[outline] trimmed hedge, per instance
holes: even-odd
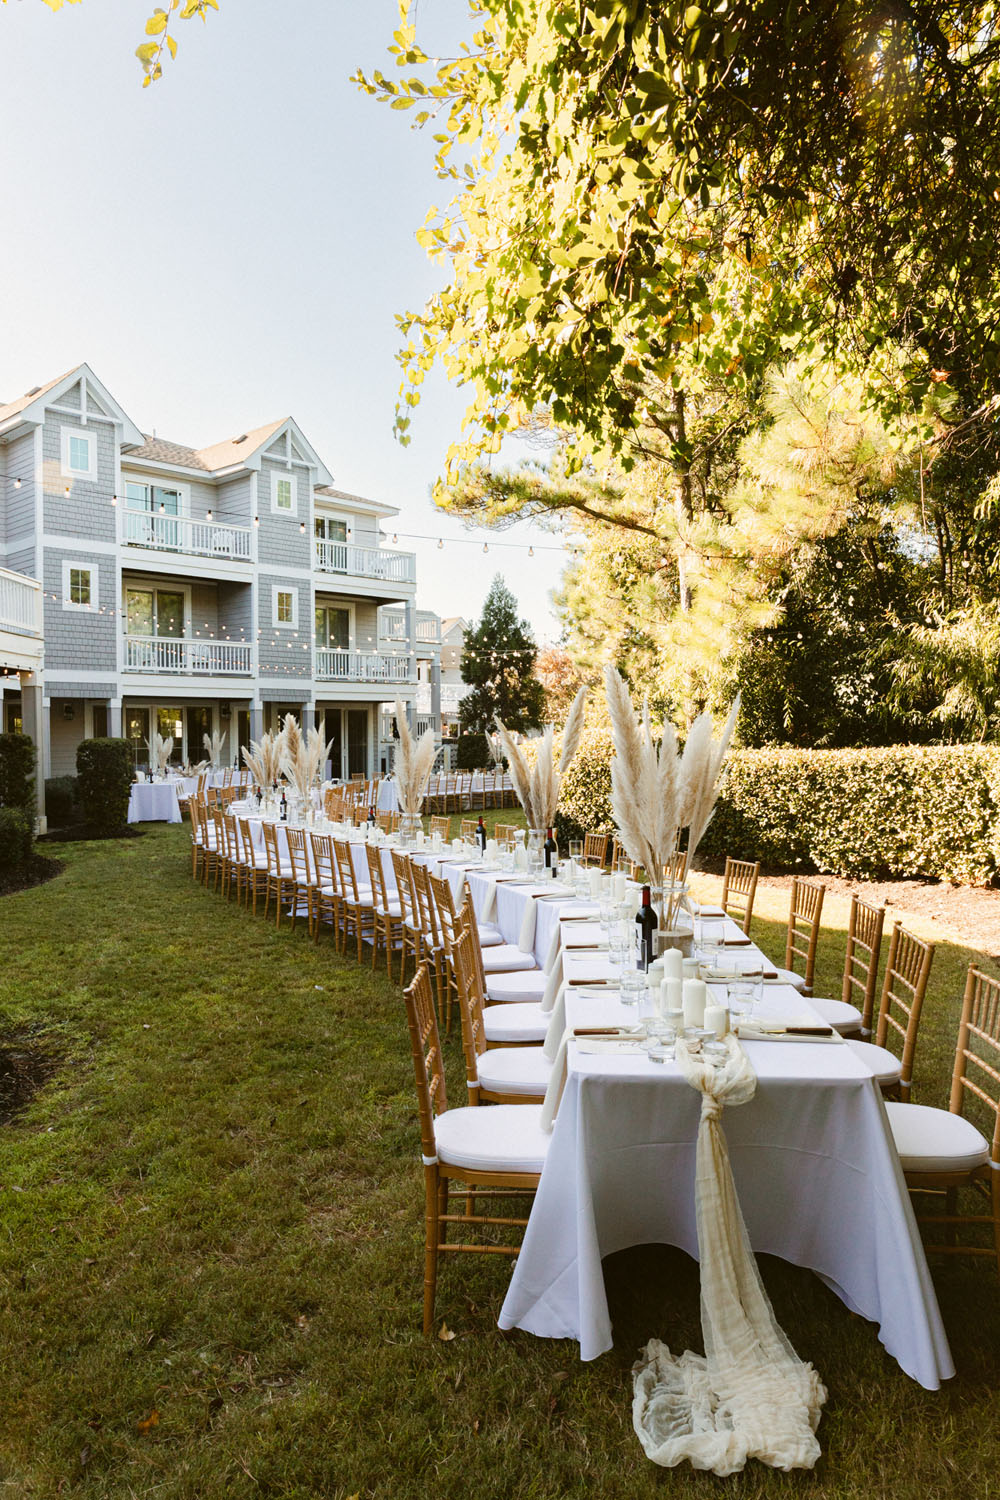
[[[77,821],[79,811],[78,804],[78,777],[66,775],[47,779],[45,783],[45,812],[50,825],[54,828],[65,828]]]
[[[31,861],[34,850],[34,819],[28,811],[18,807],[1,807],[0,812],[0,874],[6,874],[20,869]]]
[[[122,832],[126,826],[133,772],[130,741],[117,738],[96,738],[82,741],[77,748],[78,795],[85,820],[98,835],[113,836]]]
[[[836,750],[766,749],[733,751],[729,757],[717,808],[699,850],[699,855],[756,859],[775,867],[807,867],[851,879],[923,877],[973,884],[989,883],[1000,871],[1000,746],[967,746],[904,746]],[[560,838],[577,837],[585,830],[613,832],[610,804],[611,734],[590,735],[566,776],[559,817]]]
[[[36,758],[34,742],[28,734],[2,733],[0,737],[0,806],[11,808],[23,808],[34,816],[35,800],[35,790],[34,777]]]

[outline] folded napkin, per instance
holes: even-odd
[[[484,923],[492,921],[496,913],[496,904],[497,880],[495,879],[490,882],[481,913],[477,920]]]
[[[537,916],[537,901],[553,895],[553,886],[538,886],[530,892],[530,899],[526,902],[519,933],[518,944],[520,951],[527,953],[533,953]],[[558,896],[558,887],[555,894]]]
[[[551,1013],[564,979],[563,965],[561,955],[557,955],[556,960],[547,976],[546,984],[541,1003],[541,1009],[543,1014]]]
[[[741,1041],[750,1041],[806,1043],[839,1043],[842,1039],[836,1031],[831,1028],[827,1031],[820,1034],[773,1028],[765,1023],[741,1022],[733,1029]]]
[[[544,1131],[551,1133],[567,1078],[567,1049],[572,1033],[564,1030],[559,1039],[541,1111],[540,1124]]]

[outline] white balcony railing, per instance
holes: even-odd
[[[157,550],[212,558],[248,561],[252,559],[252,529],[218,521],[195,521],[187,517],[124,509],[121,513],[121,539],[125,544]]]
[[[316,540],[315,565],[318,571],[394,583],[415,583],[415,554],[360,546],[345,542]]]
[[[124,671],[219,676],[250,675],[252,668],[251,644],[245,643],[131,636],[125,636]]]
[[[0,627],[41,637],[43,630],[41,583],[23,574],[0,568]]]
[[[317,679],[351,682],[406,684],[415,681],[415,668],[412,656],[377,652],[363,652],[326,648],[316,648],[315,674]]]
[[[379,611],[379,638],[390,641],[407,641],[405,614],[399,610],[384,609]],[[440,645],[440,619],[430,612],[418,612],[415,624],[415,639],[418,644]]]

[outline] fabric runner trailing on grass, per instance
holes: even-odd
[[[646,1454],[656,1463],[670,1468],[688,1459],[694,1467],[724,1476],[740,1470],[751,1456],[782,1470],[813,1467],[821,1452],[815,1434],[827,1393],[813,1367],[799,1360],[778,1324],[760,1278],[736,1194],[722,1123],[723,1107],[747,1102],[756,1092],[756,1076],[736,1037],[728,1036],[729,1057],[721,1067],[689,1051],[683,1039],[677,1039],[676,1059],[687,1081],[702,1093],[695,1180],[704,1357],[689,1351],[675,1358],[661,1341],[650,1340],[634,1370],[633,1423]]]

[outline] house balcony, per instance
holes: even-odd
[[[315,654],[315,676],[317,681],[332,681],[348,683],[393,684],[410,684],[416,681],[415,659],[408,655],[379,652],[360,652],[330,648],[317,648]]]
[[[315,568],[322,573],[339,575],[356,579],[398,585],[414,585],[416,577],[416,554],[386,549],[365,547],[346,542],[317,539],[315,543]]]
[[[20,671],[33,671],[40,667],[43,653],[43,612],[41,583],[23,574],[0,568],[0,666]]]
[[[224,521],[197,521],[185,516],[160,514],[137,510],[121,509],[119,539],[125,546],[226,563],[250,563],[253,559],[253,528],[235,525]]]
[[[378,613],[378,631],[380,640],[399,643],[408,642],[406,631],[406,616],[404,610],[383,608]],[[429,611],[417,611],[415,625],[415,643],[417,647],[441,646],[440,617]]]
[[[212,677],[250,676],[252,671],[252,648],[250,643],[130,635],[125,637],[123,667],[124,672]]]

